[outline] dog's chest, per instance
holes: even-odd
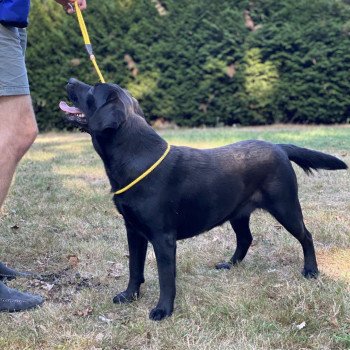
[[[148,238],[149,238],[150,234],[151,234],[149,225],[147,223],[147,219],[144,218],[140,210],[140,208],[120,203],[115,203],[116,207],[118,211],[123,217],[126,225],[131,228],[139,232],[140,232]]]

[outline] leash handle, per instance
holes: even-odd
[[[78,21],[81,31],[85,45],[86,50],[88,53],[90,58],[99,78],[102,83],[106,83],[96,61],[96,59],[93,53],[93,51],[92,47],[88,33],[83,16],[79,7],[78,2],[79,1],[75,1],[74,6],[75,4],[75,9],[77,16]]]

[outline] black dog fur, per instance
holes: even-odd
[[[160,320],[172,314],[175,296],[175,269],[176,241],[195,236],[229,220],[236,234],[237,247],[229,262],[218,264],[217,269],[226,269],[243,260],[252,242],[252,236],[249,226],[250,215],[256,209],[264,209],[273,215],[301,244],[304,255],[303,276],[316,278],[318,271],[312,236],[305,226],[298,198],[297,179],[290,161],[295,162],[309,174],[314,169],[346,169],[347,165],[336,157],[292,145],[277,144],[261,141],[251,140],[207,150],[172,146],[170,152],[164,160],[151,174],[123,194],[114,197],[115,205],[124,218],[130,254],[129,268],[130,278],[126,290],[116,295],[112,301],[116,303],[131,302],[139,296],[140,285],[144,282],[144,267],[148,241],[152,244],[155,252],[159,275],[160,295],[158,303],[150,313],[150,319]],[[165,151],[167,144],[147,123],[137,102],[127,91],[114,84],[98,84],[93,87],[71,78],[66,88],[70,99],[86,116],[68,115],[70,122],[90,133],[94,147],[103,161],[113,192],[127,185],[157,161]]]

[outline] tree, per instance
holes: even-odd
[[[339,0],[283,0],[279,1],[265,0],[210,1],[166,0],[158,1],[108,0],[104,1],[90,0],[88,10],[84,14],[97,59],[107,81],[116,83],[130,90],[139,100],[149,122],[161,117],[181,125],[189,126],[227,124],[262,124],[278,122],[317,123],[340,123],[349,121],[350,105],[348,73],[350,69],[350,38],[349,5]],[[87,57],[76,19],[72,16],[68,16],[51,0],[32,0],[32,7],[27,60],[34,106],[41,129],[64,128],[65,123],[57,107],[59,100],[65,98],[64,85],[71,75],[92,85],[99,80]]]

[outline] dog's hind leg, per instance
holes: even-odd
[[[252,242],[252,237],[251,232],[249,226],[249,222],[250,216],[246,216],[242,217],[229,220],[236,234],[237,246],[235,251],[229,262],[220,263],[216,265],[216,269],[230,269],[234,265],[242,261],[246,255],[249,248]]]
[[[128,286],[126,290],[116,295],[113,299],[113,303],[124,303],[131,302],[137,299],[139,296],[140,285],[144,282],[144,268],[147,249],[148,242],[146,238],[145,238],[135,231],[128,227],[127,228],[127,233],[129,252],[129,281]]]
[[[291,202],[284,199],[273,203],[269,211],[300,243],[302,247],[304,256],[304,267],[302,274],[307,278],[316,278],[318,275],[318,270],[314,246],[312,236],[305,226],[300,205],[298,198],[294,198]]]

